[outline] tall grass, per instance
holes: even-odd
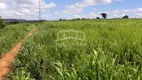
[[[76,21],[46,22],[42,23],[42,24],[34,34],[34,35],[24,42],[23,48],[21,49],[20,53],[15,61],[13,66],[15,70],[10,74],[10,77],[15,80],[20,80],[20,76],[24,76],[23,80],[27,78],[27,80],[33,79],[38,80],[141,80],[142,78],[142,30],[141,26],[142,26],[141,20],[86,20],[84,21]],[[57,38],[57,33],[61,30],[67,30],[70,29],[83,31],[86,35],[87,39],[86,40],[87,46],[79,46],[81,47],[75,46],[71,48],[64,48],[56,46],[55,41]],[[22,74],[23,72],[24,70],[24,74]],[[15,77],[19,77],[19,78],[15,78]]]
[[[26,26],[25,24],[16,24],[12,25],[8,25],[3,29],[0,30],[0,55],[2,55],[4,53],[8,52],[13,46],[17,44],[17,42],[25,37],[28,33],[28,32],[32,30],[35,26],[31,24],[31,25]]]

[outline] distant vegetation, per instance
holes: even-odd
[[[6,22],[3,20],[1,16],[0,17],[0,29],[2,29],[6,26]]]
[[[105,20],[107,17],[107,13],[101,13],[102,16]]]
[[[30,20],[18,19],[5,19],[3,20],[9,24],[13,24],[24,23],[31,23],[44,22],[46,20]]]
[[[109,14],[106,13],[101,13],[99,14],[103,17],[102,18],[100,17],[92,18],[94,17],[90,18],[91,19],[107,19],[107,15]],[[88,18],[78,18],[80,17],[71,19],[72,20],[88,20],[90,19]],[[112,18],[115,19],[129,19],[129,16],[127,15],[124,16],[119,18]],[[68,19],[59,19],[59,21],[66,21]]]
[[[121,18],[125,19],[129,19],[129,17],[130,16],[126,15]]]
[[[95,18],[98,19],[100,19],[100,17]]]

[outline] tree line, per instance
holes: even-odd
[[[102,16],[105,20],[107,17],[107,13],[101,13]],[[128,19],[129,17],[130,16],[126,15],[121,18],[125,19]],[[97,19],[99,18],[98,16]]]
[[[100,14],[105,20],[107,17],[107,13],[102,13]],[[121,18],[123,19],[129,19],[129,17],[130,16],[126,15]],[[59,21],[65,21],[67,19],[59,19]],[[81,20],[81,18],[77,18],[75,19],[71,19],[74,20]],[[100,17],[96,17],[96,19],[102,19]],[[85,20],[85,18],[82,18],[82,20]],[[88,19],[89,19],[89,18],[88,17]]]
[[[0,29],[3,29],[6,25],[6,21],[2,19],[1,15],[0,18]],[[105,20],[107,17],[107,13],[102,13],[100,14]],[[121,18],[125,19],[128,19],[129,17],[130,16],[126,15]],[[75,20],[85,20],[85,18],[79,19],[81,18],[76,18],[78,19],[72,19]],[[67,19],[59,19],[59,21],[65,21]],[[26,22],[39,22],[37,21],[23,21]],[[100,17],[96,17],[96,19],[100,19]],[[22,21],[17,21],[19,22],[15,22],[18,23]],[[88,19],[89,19],[89,18],[88,17]],[[44,19],[44,21],[45,21],[45,20]]]

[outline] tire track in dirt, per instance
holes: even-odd
[[[19,41],[19,43],[8,52],[3,55],[5,56],[2,56],[1,60],[0,58],[0,80],[2,80],[6,77],[4,76],[11,71],[11,68],[10,67],[12,66],[13,62],[15,59],[19,51],[22,46],[22,42],[24,41],[33,34],[33,31],[34,33],[36,29],[34,29],[30,32],[29,32],[27,36],[25,36],[25,38],[23,40]]]

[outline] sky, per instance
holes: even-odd
[[[40,0],[41,10],[41,19],[52,20],[65,19],[82,18],[92,18],[101,17],[100,13],[104,12],[107,13],[108,16],[106,17],[111,18],[120,18],[124,16],[124,15],[128,15],[131,18],[142,18],[142,0]],[[0,0],[0,16],[2,16],[2,18],[9,19],[9,18],[20,19],[36,20],[40,19],[37,17],[39,16],[38,11],[39,13],[39,0]]]

